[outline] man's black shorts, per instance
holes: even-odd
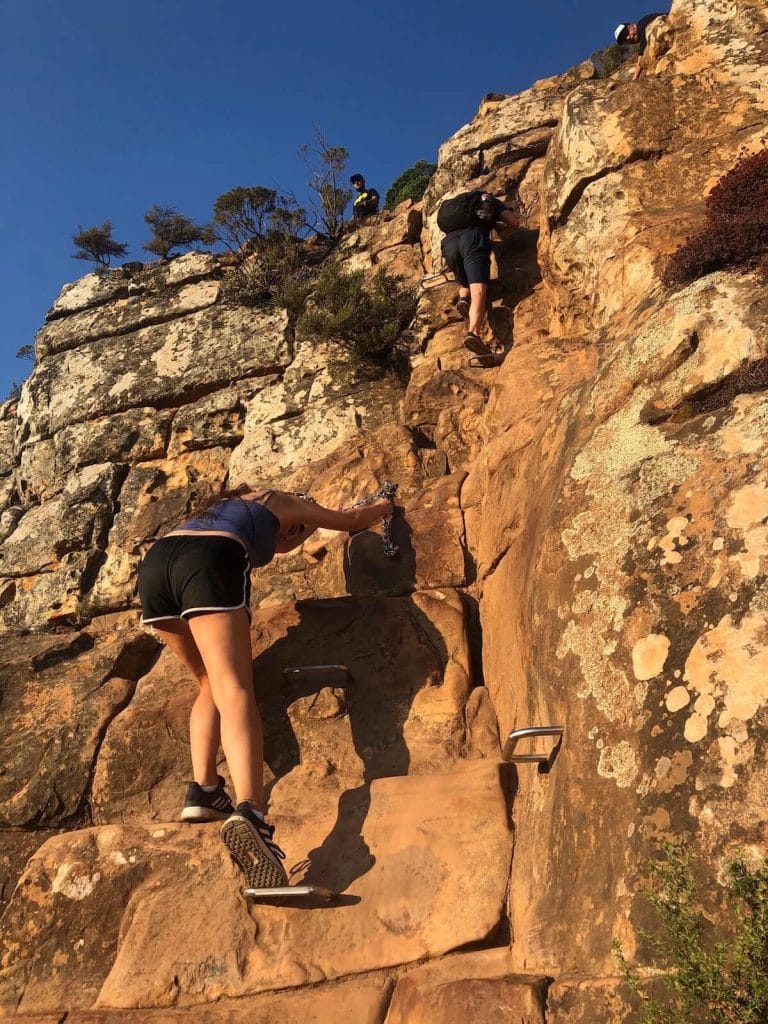
[[[470,284],[488,284],[490,279],[490,265],[491,243],[488,234],[476,228],[469,228],[458,233],[450,235],[443,240],[441,250],[446,262],[461,286],[466,287]]]
[[[246,550],[240,543],[229,537],[205,535],[199,536],[177,535],[164,538],[154,544],[141,563],[138,574],[138,590],[142,608],[142,623],[151,623],[169,619],[185,619],[192,614],[246,608],[250,616],[250,564]]]

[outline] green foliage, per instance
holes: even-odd
[[[666,993],[662,1001],[645,993],[638,971],[629,966],[617,946],[615,950],[624,979],[643,997],[641,1024],[764,1024],[768,1019],[768,861],[751,868],[742,856],[737,856],[728,866],[725,886],[728,920],[728,937],[716,943],[708,934],[707,919],[699,905],[689,856],[677,847],[667,844],[664,858],[651,864],[652,886],[645,893],[661,924],[660,934],[640,933],[666,972]]]
[[[36,358],[34,345],[30,344],[26,344],[17,349],[16,358],[19,359],[29,360],[34,362]]]
[[[385,208],[391,210],[406,198],[417,202],[422,198],[432,176],[437,169],[437,165],[420,159],[410,168],[404,171],[393,183],[385,195]]]
[[[338,240],[343,231],[345,209],[353,195],[353,191],[344,185],[345,169],[349,152],[343,147],[329,145],[321,131],[316,130],[314,145],[306,144],[300,148],[299,152],[306,162],[310,177],[308,184],[315,197],[311,210],[315,228],[321,231],[332,241]]]
[[[8,393],[3,401],[3,402],[12,401],[18,401],[21,396],[21,383],[13,381]]]
[[[312,287],[313,271],[305,259],[299,240],[278,232],[273,232],[261,239],[257,250],[243,262],[228,273],[222,287],[223,298],[232,303],[249,307],[264,307],[275,306],[285,308],[293,322],[300,316]]]
[[[112,237],[112,223],[108,220],[101,225],[84,229],[79,225],[77,233],[72,236],[72,240],[78,251],[72,256],[75,258],[94,262],[101,267],[109,267],[112,257],[124,257],[128,251],[126,244],[116,242]]]
[[[311,302],[298,322],[297,329],[308,337],[324,340],[336,340],[346,345],[362,359],[382,364],[395,361],[397,343],[415,315],[418,300],[415,290],[402,287],[402,279],[379,270],[366,284],[366,271],[345,271],[335,262],[329,262],[323,267],[312,295]]]
[[[731,170],[716,184],[707,197],[707,222],[703,230],[685,241],[670,258],[662,274],[664,283],[673,288],[682,286],[711,272],[728,267],[750,269],[761,265],[768,275],[768,148],[754,155],[741,158]]]
[[[244,187],[238,186],[218,197],[214,204],[213,226],[217,238],[236,252],[262,238],[269,232],[278,232],[296,237],[305,223],[306,212],[298,206],[292,198],[282,195],[276,190],[261,186]]]
[[[630,57],[631,51],[627,47],[615,43],[607,47],[596,51],[589,57],[595,69],[596,77],[600,79],[607,79]]]
[[[209,225],[197,225],[190,219],[178,213],[175,209],[154,205],[143,217],[153,233],[148,242],[143,245],[144,250],[159,256],[163,259],[168,259],[173,249],[187,247],[196,243],[211,244],[215,241],[215,234]]]

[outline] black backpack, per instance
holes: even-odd
[[[437,218],[437,225],[445,234],[477,226],[476,212],[484,194],[480,191],[471,191],[443,201],[438,211]]]

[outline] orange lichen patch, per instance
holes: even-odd
[[[764,484],[751,484],[743,487],[735,492],[726,516],[726,521],[733,529],[746,529],[761,523],[768,518],[768,487]]]
[[[644,833],[655,837],[659,837],[668,835],[671,823],[670,815],[664,808],[657,808],[654,813],[643,818],[643,822],[642,829]]]
[[[684,386],[686,392],[719,380],[736,370],[742,361],[749,356],[760,354],[760,346],[752,330],[740,324],[719,320],[713,324],[701,324],[699,328],[700,348],[699,346],[700,362],[692,377],[687,380]]]
[[[760,574],[762,558],[768,557],[768,526],[760,526],[745,532],[744,541],[746,551],[735,554],[730,560],[738,564],[744,577],[752,580]]]
[[[653,633],[635,643],[632,654],[633,669],[635,676],[638,680],[648,680],[660,674],[664,668],[670,647],[670,640],[662,634],[653,634]]]
[[[768,671],[768,615],[761,612],[754,612],[744,618],[739,626],[734,626],[731,616],[727,615],[712,629],[699,638],[686,661],[686,674],[690,687],[702,694],[696,704],[696,711],[686,725],[685,736],[691,742],[697,742],[707,733],[706,719],[718,701],[723,706],[717,725],[722,729],[731,728],[733,719],[744,723],[751,720],[768,698],[765,681]]]
[[[684,736],[687,741],[693,743],[699,742],[707,735],[708,727],[708,723],[707,718],[695,712],[687,721],[684,730]]]
[[[686,782],[689,771],[693,764],[693,756],[690,750],[677,751],[671,758],[660,759],[656,772],[657,778],[656,790],[660,793],[668,793]],[[658,767],[664,762],[663,771]]]
[[[661,564],[679,564],[682,560],[682,555],[676,550],[676,546],[684,546],[689,543],[688,538],[684,537],[684,532],[691,524],[688,518],[683,516],[671,518],[666,524],[667,534],[659,541],[658,546],[664,553]]]
[[[699,605],[702,597],[702,588],[696,587],[691,590],[686,591],[673,595],[672,599],[679,607],[683,615],[687,615]]]
[[[665,701],[667,709],[670,713],[675,713],[690,704],[691,696],[688,690],[685,686],[678,686],[671,690],[668,694]]]

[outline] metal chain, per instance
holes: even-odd
[[[366,506],[381,498],[385,498],[393,502],[399,485],[391,481],[385,481],[379,490],[373,495],[363,499],[350,507],[357,508]],[[383,545],[385,553],[390,559],[395,559],[399,553],[399,546],[393,541],[391,533],[393,518],[393,513],[382,518],[383,534]],[[306,492],[295,492],[296,496],[313,503],[317,504],[316,500]]]
[[[382,518],[383,532],[383,543],[385,554],[392,559],[396,558],[399,553],[399,546],[393,542],[391,532],[394,513]],[[398,488],[397,484],[392,481],[385,481],[377,493],[356,503],[353,508],[363,507],[371,504],[378,499],[385,498],[393,502]]]

